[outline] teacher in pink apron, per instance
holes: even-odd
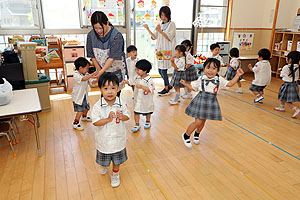
[[[159,15],[162,21],[162,23],[157,25],[153,34],[146,23],[144,26],[151,36],[152,40],[157,40],[156,43],[156,56],[158,63],[158,67],[159,73],[163,79],[164,81],[164,89],[157,93],[161,96],[167,95],[171,94],[169,92],[172,87],[169,82],[167,71],[171,66],[171,62],[170,60],[171,58],[174,54],[176,42],[176,27],[175,23],[171,21],[171,11],[169,7],[168,6],[164,6],[160,8]]]
[[[86,46],[87,56],[91,58],[98,72],[97,76],[100,77],[103,73],[107,72],[111,72],[117,75],[120,84],[123,81],[126,73],[125,57],[124,48],[124,40],[122,35],[108,20],[107,16],[101,11],[95,11],[91,17],[91,23],[94,29],[90,31],[87,36],[87,42]]]

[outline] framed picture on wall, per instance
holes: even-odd
[[[236,47],[240,49],[241,50],[252,50],[253,43],[254,39],[254,33],[245,33],[235,32],[233,38],[233,47]]]

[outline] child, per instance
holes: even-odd
[[[169,102],[170,105],[177,105],[180,100],[180,88],[184,88],[184,84],[183,86],[180,82],[181,79],[186,80],[185,74],[186,62],[186,58],[185,54],[186,48],[184,45],[177,45],[175,48],[175,60],[172,56],[171,61],[171,65],[173,66],[174,70],[171,82],[171,84],[174,88],[176,92],[175,95],[174,99],[171,99]]]
[[[110,72],[107,72],[102,75],[99,80],[98,83],[101,93],[101,97],[98,102],[94,106],[92,112],[93,125],[96,126],[95,131],[96,148],[97,150],[96,161],[100,166],[99,172],[104,175],[107,171],[107,167],[109,166],[111,161],[113,162],[113,171],[111,177],[111,187],[117,187],[120,185],[120,181],[119,166],[127,160],[126,145],[126,128],[124,122],[125,121],[129,120],[130,113],[126,105],[117,95],[118,91],[120,90],[118,77],[114,74]]]
[[[229,66],[225,75],[225,76],[227,80],[231,80],[235,77],[236,73],[239,68],[240,63],[238,59],[239,55],[239,49],[237,48],[232,48],[229,53],[231,59],[230,62]],[[241,93],[243,93],[240,80],[243,78],[241,77],[240,77],[237,83],[238,87],[238,91],[237,89],[236,92]]]
[[[279,91],[278,98],[281,102],[280,107],[275,107],[274,109],[278,111],[284,112],[285,110],[285,104],[289,105],[295,113],[291,116],[294,118],[298,115],[300,114],[300,109],[296,107],[293,103],[294,102],[300,101],[299,92],[299,88],[297,82],[299,78],[299,68],[300,52],[296,51],[291,51],[287,56],[287,61],[288,65],[285,65],[282,69],[281,73],[280,74],[281,77],[284,82],[281,86]]]
[[[249,90],[251,90],[256,97],[254,100],[254,103],[263,103],[264,96],[263,98],[264,91],[263,93],[263,91],[266,86],[270,84],[271,78],[271,66],[269,61],[270,57],[271,54],[269,50],[265,48],[262,49],[258,51],[258,59],[259,63],[258,61],[253,68],[251,64],[247,65],[249,69],[254,72],[254,75],[255,79],[253,80]]]
[[[219,90],[224,88],[233,86],[237,82],[239,78],[243,73],[242,69],[238,69],[235,77],[230,81],[225,80],[225,79],[217,74],[220,68],[220,61],[214,58],[208,58],[204,64],[204,75],[199,77],[196,84],[192,86],[188,84],[183,80],[181,80],[181,83],[190,89],[196,91],[200,91],[189,104],[185,111],[186,114],[196,119],[190,124],[184,134],[182,134],[182,138],[185,146],[191,149],[192,145],[190,140],[190,136],[195,129],[197,129],[194,133],[194,144],[199,144],[199,136],[204,126],[207,119],[213,120],[217,120],[221,121],[222,119],[221,113],[217,97]]]
[[[76,115],[73,124],[72,124],[74,129],[79,130],[84,130],[84,129],[80,124],[79,122],[82,115],[82,121],[86,121],[91,122],[91,118],[87,116],[87,114],[90,108],[88,97],[88,81],[90,78],[94,78],[94,76],[96,72],[91,74],[88,74],[89,67],[90,65],[88,60],[82,57],[80,57],[76,59],[74,63],[75,67],[75,71],[73,77],[73,85],[72,98],[74,109],[76,113]]]
[[[131,45],[127,47],[128,58],[126,60],[128,71],[129,80],[129,84],[132,88],[132,89],[134,93],[134,87],[133,80],[137,74],[136,75],[135,67],[137,60],[138,62],[137,55],[137,48],[133,45]]]
[[[136,72],[138,76],[135,77],[134,83],[136,87],[134,93],[134,113],[135,125],[132,129],[132,132],[136,132],[141,128],[139,124],[140,117],[140,113],[141,114],[146,116],[146,122],[144,126],[144,129],[149,129],[151,125],[150,120],[152,112],[153,114],[154,108],[153,97],[153,93],[155,89],[153,80],[152,79],[148,74],[150,71],[152,67],[150,62],[144,59],[140,60],[136,63]]]
[[[181,44],[185,46],[186,48],[185,54],[186,56],[186,62],[185,77],[185,81],[189,84],[193,81],[197,80],[197,71],[195,67],[194,66],[194,57],[190,54],[189,50],[190,51],[192,47],[192,44],[190,40],[184,40]],[[185,94],[181,96],[182,98],[187,99],[192,99],[192,96],[191,91],[188,90],[186,86],[185,88],[184,86]]]
[[[210,49],[212,54],[211,58],[215,58],[219,60],[220,62],[220,67],[223,67],[224,65],[223,58],[219,55],[220,49],[220,48],[219,44],[215,43],[214,43],[210,45]]]

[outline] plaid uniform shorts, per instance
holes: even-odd
[[[108,167],[109,166],[111,161],[116,165],[120,165],[125,162],[128,159],[126,149],[125,147],[124,149],[120,151],[115,153],[107,154],[101,152],[97,150],[96,161],[96,163],[104,167]]]

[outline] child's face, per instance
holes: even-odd
[[[135,68],[136,73],[141,77],[145,76],[147,73],[147,72],[142,70],[138,68]]]
[[[214,56],[218,55],[220,51],[220,48],[218,47],[212,50],[211,51],[213,55]]]
[[[177,50],[175,52],[175,56],[178,58],[183,56],[183,52],[181,52]]]
[[[79,67],[78,72],[82,74],[86,74],[88,72],[89,68],[89,64],[88,64],[84,67]]]
[[[205,75],[209,78],[212,78],[217,75],[218,71],[219,71],[217,67],[212,61],[211,63],[207,64],[204,69],[204,71]]]
[[[119,85],[115,83],[111,82],[109,82],[107,81],[104,86],[103,85],[100,89],[101,93],[106,101],[111,101],[115,99],[119,90]]]
[[[128,56],[132,58],[130,59],[134,59],[133,60],[137,58],[137,51],[132,51],[128,53]]]

